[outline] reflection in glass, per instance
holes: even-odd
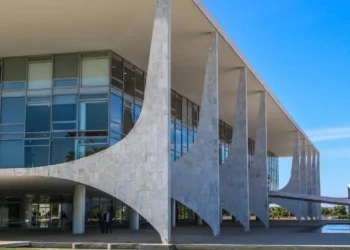
[[[129,95],[134,96],[134,90],[135,76],[135,72],[127,67],[124,67],[124,92]]]
[[[36,167],[45,166],[49,165],[49,147],[47,146],[28,146],[30,147],[25,147],[25,167],[29,167],[28,168],[32,167]]]
[[[53,98],[52,117],[53,125],[53,130],[72,130],[76,129],[76,96],[74,95],[64,95],[60,96],[54,96]]]
[[[3,89],[6,90],[20,90],[25,89],[25,83],[23,82],[3,82]]]
[[[82,86],[105,86],[109,84],[109,59],[107,58],[100,58],[96,59],[88,59],[82,60]]]
[[[111,71],[112,77],[113,77],[121,81],[123,81],[123,63],[121,58],[114,56],[112,58],[112,73]]]
[[[0,141],[0,168],[18,168],[23,167],[23,140],[10,140],[6,141]]]
[[[83,145],[78,147],[78,158],[81,158],[89,156],[99,152],[109,147],[107,146],[109,145]]]
[[[108,102],[80,102],[79,117],[79,130],[107,130],[108,128]]]
[[[53,79],[52,72],[52,62],[31,62],[29,63],[28,74],[28,89],[47,89],[52,88],[52,77]]]
[[[61,163],[68,162],[75,160],[75,139],[73,138],[54,138],[56,139],[52,139],[51,146],[51,163],[52,165]]]
[[[127,135],[132,129],[134,125],[132,112],[129,103],[125,103],[124,114],[124,134]]]
[[[41,132],[50,131],[51,108],[49,104],[39,104],[41,105],[36,104],[34,105],[28,104],[27,108],[26,121],[26,132]]]
[[[1,113],[1,122],[2,124],[11,123],[24,123],[25,111],[25,98],[23,97],[9,97],[5,98],[2,98]]]
[[[111,94],[110,102],[111,114],[111,121],[116,122],[114,123],[122,124],[123,108],[123,101],[121,97],[117,95],[113,94]]]
[[[142,108],[140,105],[135,105],[135,119],[134,123],[136,123],[140,116]]]

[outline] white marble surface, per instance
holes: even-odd
[[[220,192],[221,206],[234,215],[239,222],[243,225],[245,231],[249,231],[250,227],[249,191],[248,160],[248,151],[247,110],[247,75],[246,68],[240,69],[240,74],[238,88],[237,101],[234,119],[233,128],[232,142],[229,149],[229,154],[224,164],[220,166]]]
[[[265,227],[269,227],[269,213],[268,190],[268,178],[267,151],[267,123],[266,100],[266,91],[260,93],[259,118],[259,122],[257,125],[255,142],[253,162],[249,170],[249,188],[250,210],[252,212],[261,220]]]
[[[210,38],[210,43],[206,68],[203,93],[201,103],[199,124],[197,137],[193,145],[189,148],[189,152],[176,161],[172,163],[171,167],[172,175],[172,198],[187,206],[203,219],[211,228],[214,235],[220,235],[220,218],[219,189],[219,169],[218,148],[219,144],[218,131],[218,70],[218,37],[216,32]]]
[[[169,137],[170,131],[170,93],[171,89],[170,72],[171,53],[170,48],[170,8],[171,0],[158,0],[152,38],[144,102],[141,115],[133,130],[119,143],[97,154],[71,162],[57,165],[35,168],[1,169],[0,175],[17,176],[46,176],[69,180],[87,185],[107,193],[125,203],[131,207],[145,218],[159,233],[163,243],[171,241],[170,212],[170,173],[169,169],[170,163],[170,142]]]

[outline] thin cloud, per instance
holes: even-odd
[[[346,139],[350,138],[350,127],[345,127],[339,128],[332,128],[318,129],[307,131],[307,135],[311,138],[311,140],[315,142],[322,141],[328,141],[333,140]]]

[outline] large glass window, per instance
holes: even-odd
[[[0,141],[0,168],[18,168],[23,167],[23,141],[21,140],[10,140],[8,141]]]
[[[77,114],[76,106],[77,98],[76,100],[76,95],[62,95],[58,96],[54,96],[53,98],[52,117],[53,126],[53,130],[64,130],[71,129],[75,130],[76,128],[76,112]]]
[[[105,86],[109,84],[109,59],[107,58],[98,58],[94,59],[86,59],[82,60],[82,86]]]
[[[107,130],[108,128],[108,102],[106,101],[103,101],[99,102],[80,102],[79,117],[79,130],[84,131],[88,130],[92,131],[97,130]]]
[[[112,68],[111,73],[114,78],[119,80],[123,82],[123,63],[122,59],[116,56],[113,56],[112,59]]]
[[[123,101],[122,97],[114,94],[111,94],[110,100],[111,118],[111,128],[112,130],[117,132],[122,133],[122,127],[123,107]]]
[[[52,71],[53,70],[51,61],[46,61],[48,62],[30,62],[28,68],[28,89],[47,89],[52,88],[52,80],[53,76]]]
[[[25,143],[25,167],[36,167],[45,166],[49,165],[49,140],[47,139],[40,139],[38,140],[26,140]]]
[[[19,58],[5,58],[3,61],[3,81],[6,82],[22,82],[26,81],[27,77],[26,68],[27,59],[18,57]]]
[[[54,78],[74,78],[78,77],[78,55],[76,54],[62,54],[58,55],[54,55]]]
[[[135,107],[135,119],[134,123],[136,123],[139,118],[141,114],[142,108],[141,106],[136,104]]]
[[[26,112],[26,132],[43,132],[50,131],[51,111],[51,103],[50,98],[44,97],[39,97],[37,98],[28,98],[28,102]]]
[[[135,73],[135,97],[139,98],[139,99],[143,100],[144,96],[145,86],[145,79],[142,71],[138,70],[136,70]]]
[[[129,133],[132,129],[134,125],[133,118],[133,110],[131,108],[131,104],[127,102],[124,102],[124,133],[125,135]]]
[[[51,144],[51,163],[52,165],[61,163],[68,162],[75,160],[75,142],[76,142],[75,138],[53,138]]]
[[[134,92],[135,76],[135,72],[131,69],[128,67],[124,66],[124,92],[129,95],[134,96]]]
[[[106,144],[97,144],[91,145],[85,144],[87,145],[79,145],[78,148],[78,158],[81,158],[89,156],[104,150],[104,149],[108,148],[108,145]]]
[[[12,124],[17,123],[22,124],[24,123],[25,113],[25,98],[23,97],[9,97],[5,98],[2,98],[1,111],[1,123],[4,124]]]

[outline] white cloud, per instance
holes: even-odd
[[[307,134],[311,139],[311,140],[315,142],[320,141],[327,141],[334,140],[345,139],[350,138],[350,127],[346,127],[338,128],[340,127],[336,128],[331,128],[319,129],[311,130],[306,132]]]

